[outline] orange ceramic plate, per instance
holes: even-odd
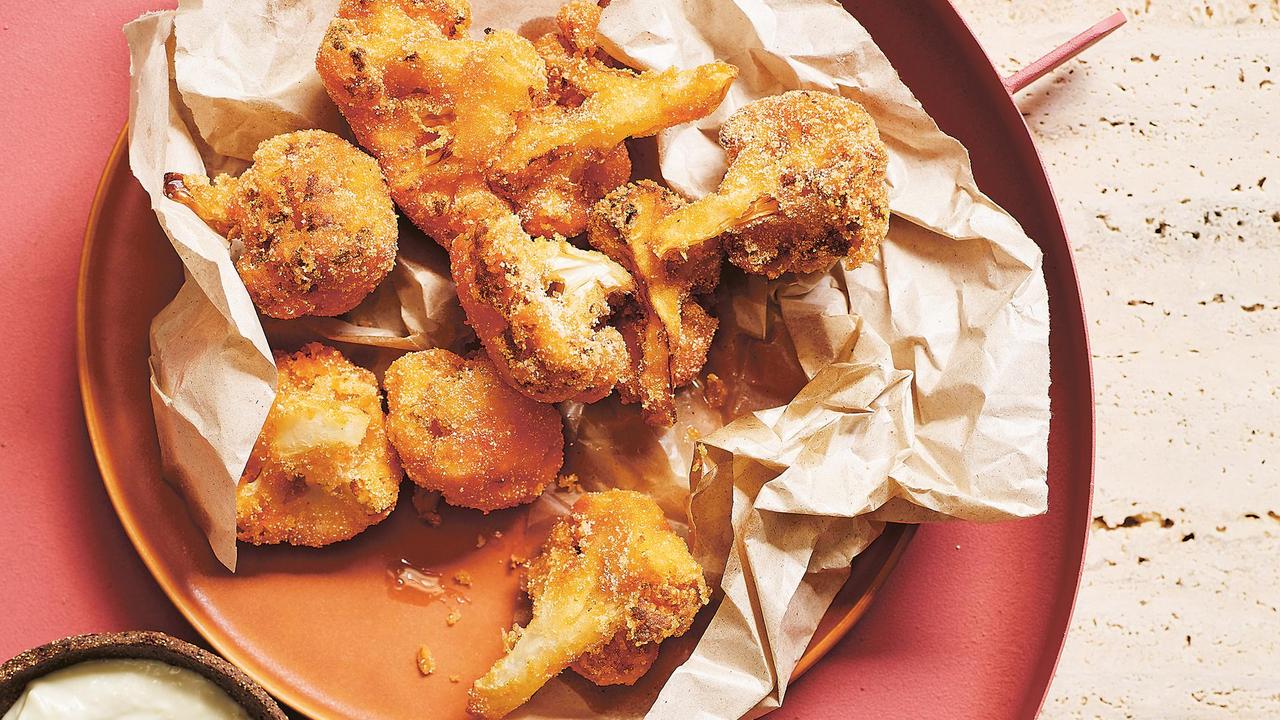
[[[541,539],[525,536],[525,513],[519,509],[489,514],[446,508],[440,528],[425,526],[406,501],[384,522],[350,541],[319,550],[286,547],[242,548],[239,573],[230,574],[217,562],[179,497],[163,479],[148,390],[148,331],[151,318],[173,297],[183,278],[180,264],[150,210],[149,201],[128,170],[123,132],[108,162],[91,213],[80,272],[78,303],[79,374],[89,431],[110,498],[137,551],[168,596],[211,645],[287,704],[313,718],[419,718],[427,707],[433,719],[464,718],[466,688],[502,653],[499,630],[509,627],[521,601],[518,576],[507,564],[511,553],[524,553]],[[910,539],[911,529],[896,525],[855,563],[852,575],[799,664],[799,673],[810,667],[857,621]],[[460,621],[448,627],[446,605],[392,586],[387,570],[402,559],[441,572],[446,580],[459,569],[473,576]],[[423,679],[413,662],[419,646],[430,646],[438,667],[434,676]],[[615,701],[619,692],[576,682],[574,690],[591,694],[591,707]],[[664,644],[663,665],[678,663],[690,640]]]

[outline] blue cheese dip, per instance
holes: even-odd
[[[83,661],[30,681],[21,696],[0,720],[178,720],[249,720],[246,711],[220,688],[201,674],[156,660],[128,659]]]

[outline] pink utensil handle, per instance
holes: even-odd
[[[1010,94],[1015,94],[1112,33],[1127,21],[1123,12],[1117,12],[1070,39],[1037,60],[1002,80],[1004,86]]]

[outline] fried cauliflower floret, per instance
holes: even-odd
[[[631,137],[647,137],[669,127],[701,118],[717,108],[737,75],[737,68],[719,60],[689,69],[637,72],[626,67],[611,67],[595,47],[594,36],[600,10],[584,0],[571,0],[559,13],[560,34],[542,37],[536,46],[553,79],[561,82],[560,93],[573,99],[565,103],[535,107],[527,121],[522,121],[495,163],[500,172],[517,171],[535,160],[561,148],[604,151]]]
[[[531,238],[510,213],[487,219],[454,240],[450,250],[452,270],[461,305],[497,370],[508,383],[529,397],[546,403],[573,399],[590,403],[607,395],[627,371],[628,355],[621,333],[606,323],[612,311],[610,300],[632,292],[634,285],[626,270],[602,254],[579,249],[562,238]]]
[[[362,146],[374,154],[382,168],[396,203],[415,224],[447,249],[454,236],[468,230],[470,217],[453,211],[455,197],[464,192],[488,192],[486,168],[507,137],[514,132],[517,117],[545,94],[545,67],[529,41],[509,31],[497,30],[478,40],[469,38],[470,10],[468,2],[396,0],[343,0],[321,43],[316,62],[319,75]]]
[[[391,271],[397,252],[397,222],[389,191],[376,162],[338,136],[323,131],[305,130],[276,136],[261,143],[254,154],[252,166],[237,178],[221,175],[211,182],[205,176],[166,173],[164,189],[166,196],[189,207],[214,230],[244,245],[234,264],[257,308],[270,317],[287,319],[305,315],[336,316],[356,307]]]
[[[390,365],[384,377],[389,412],[386,430],[407,474],[419,486],[440,492],[450,504],[488,511],[531,502],[556,478],[563,461],[562,417],[553,406],[534,401],[506,385],[488,357],[466,359],[440,348],[403,355]]]
[[[791,91],[751,102],[734,113],[721,128],[719,138],[730,165],[717,191],[670,214],[656,229],[658,253],[667,258],[687,252],[698,245],[721,236],[730,261],[747,272],[776,277],[782,273],[823,270],[842,257],[855,266],[873,257],[888,228],[887,154],[872,117],[856,102],[830,94],[809,91]]]
[[[513,647],[470,690],[469,712],[484,718],[501,718],[528,700],[546,682],[573,663],[591,655],[585,662],[589,676],[597,669],[600,679],[640,676],[655,654],[638,652],[623,662],[616,644],[619,637],[638,649],[687,632],[698,610],[709,601],[709,591],[700,568],[681,539],[670,528],[656,502],[644,495],[632,491],[613,490],[587,494],[553,528],[541,553],[528,567],[527,589],[533,605],[531,621],[520,631]],[[614,671],[603,667],[619,660]]]
[[[703,365],[718,323],[695,298],[711,293],[718,283],[723,256],[717,244],[709,243],[692,248],[688,255],[663,261],[652,246],[655,224],[686,204],[683,199],[652,181],[644,180],[614,190],[592,208],[587,234],[591,245],[626,267],[636,281],[636,309],[623,315],[619,327],[628,344],[632,368],[619,387],[622,402],[640,402],[647,423],[668,427],[675,422],[674,390],[690,382]]]
[[[601,8],[586,0],[572,0],[561,8],[557,16],[558,32],[541,36],[534,44],[546,67],[548,93],[554,101],[535,106],[517,126],[516,131],[494,162],[493,187],[516,205],[525,227],[531,234],[577,235],[584,229],[590,204],[629,179],[630,163],[623,141],[630,137],[646,137],[673,125],[697,119],[713,111],[723,99],[738,70],[719,61],[689,69],[638,73],[617,64],[597,47],[595,40]]]
[[[412,0],[344,0],[320,47],[316,69],[361,143],[378,157],[397,203],[415,223],[444,246],[470,228],[472,217],[454,210],[460,191],[500,194],[533,235],[581,234],[589,205],[628,177],[631,168],[622,140],[647,134],[706,114],[717,106],[737,71],[719,62],[692,70],[642,73],[607,68],[581,38],[594,32],[595,16],[580,8],[563,14],[562,32],[575,32],[573,38],[547,37],[536,44],[510,31],[494,30],[478,41],[467,36],[471,12],[466,2],[416,2]],[[581,69],[565,74],[550,65],[548,59]]]
[[[629,177],[630,163],[623,141],[709,114],[720,102],[737,73],[734,67],[716,62],[687,71],[640,72],[610,67],[593,43],[599,9],[578,0],[560,11],[560,31],[532,42],[508,31],[494,30],[479,40],[468,38],[469,8],[465,2],[415,2],[411,0],[343,0],[317,55],[317,71],[361,143],[378,157],[396,202],[415,223],[450,251],[453,272],[467,317],[502,376],[529,397],[546,402],[600,400],[629,370],[623,334],[605,324],[612,312],[609,300],[632,290],[631,278],[619,265],[596,253],[579,250],[562,239],[584,231],[590,205]]]
[[[256,544],[284,543],[316,547],[346,540],[386,518],[396,504],[402,472],[387,439],[380,395],[374,374],[351,363],[336,349],[313,342],[291,355],[277,353],[277,394],[237,488],[237,538]]]

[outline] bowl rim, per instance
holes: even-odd
[[[134,659],[155,660],[196,672],[212,682],[225,692],[255,720],[289,720],[284,712],[265,689],[240,669],[221,657],[192,644],[161,632],[153,631],[126,631],[110,633],[93,633],[68,636],[24,651],[0,665],[0,712],[6,712],[19,699],[29,683],[56,671],[87,661],[115,659]]]

